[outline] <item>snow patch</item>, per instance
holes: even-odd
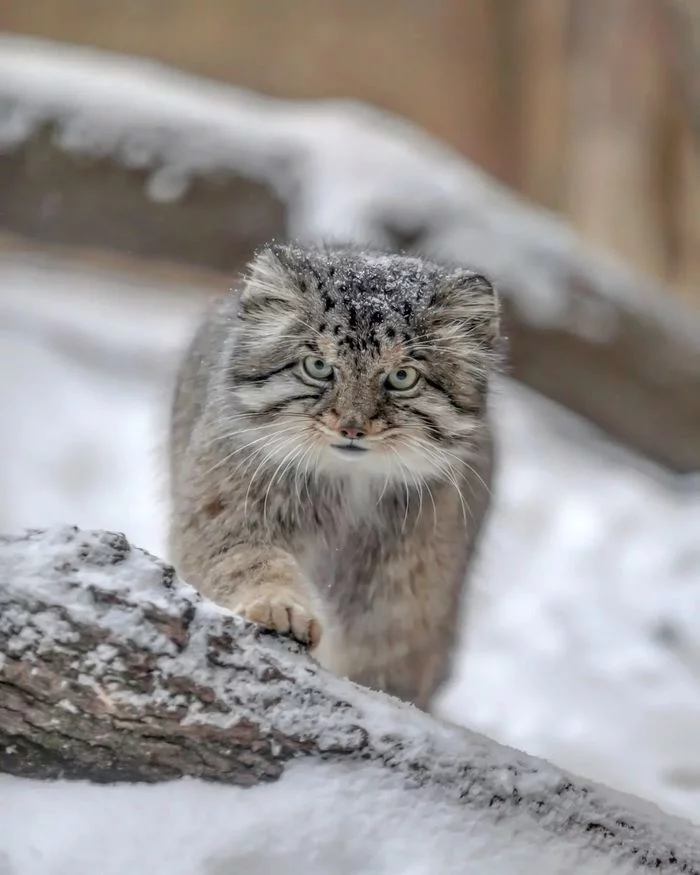
[[[120,875],[131,872],[155,875],[268,875],[281,871],[294,875],[454,875],[477,869],[481,875],[508,875],[531,872],[540,875],[621,875],[638,870],[589,852],[583,838],[578,846],[556,836],[534,833],[526,815],[494,824],[475,812],[447,805],[434,795],[404,790],[396,779],[375,765],[351,766],[300,762],[291,765],[277,783],[244,789],[184,780],[153,786],[97,786],[78,783],[40,783],[0,775],[0,872],[4,875]]]
[[[269,872],[277,858],[291,855],[293,871],[319,871],[333,853],[349,872],[402,872],[409,858],[417,873],[438,865],[444,873],[477,861],[485,872],[536,871],[540,873],[631,872],[653,853],[659,873],[678,871],[676,863],[700,872],[700,834],[645,804],[580,782],[547,764],[499,746],[480,735],[435,722],[416,709],[318,672],[306,659],[285,659],[283,672],[265,676],[286,646],[268,637],[261,638],[239,618],[200,599],[196,592],[173,576],[171,568],[115,534],[61,527],[0,539],[2,631],[33,627],[39,618],[46,648],[60,654],[74,637],[64,619],[51,625],[56,616],[97,626],[107,633],[106,642],[93,648],[91,673],[77,678],[114,705],[155,703],[166,709],[191,705],[192,696],[172,693],[164,682],[170,677],[191,677],[198,689],[209,689],[228,713],[197,706],[185,719],[227,729],[245,720],[293,738],[312,738],[317,749],[329,752],[329,761],[292,764],[278,783],[254,790],[216,789],[190,781],[158,787],[98,788],[83,784],[30,782],[0,776],[0,837],[10,870],[16,863],[18,875],[33,875],[32,847],[47,872],[90,873],[95,853],[114,843],[122,848],[101,872],[129,871],[129,860],[151,872],[172,871],[172,842],[163,847],[163,827],[173,834],[173,819],[163,818],[161,805],[173,805],[171,792],[184,794],[181,815],[202,803],[219,829],[188,841],[187,872],[205,872],[214,858],[231,867],[250,859],[251,871]],[[110,632],[154,656],[149,694],[137,694],[110,683]],[[153,605],[167,618],[190,613],[187,641],[178,648],[151,618]],[[215,666],[207,659],[211,637],[224,635],[233,624],[242,653],[219,651]],[[366,737],[369,756],[339,762],[338,750],[355,750]],[[44,802],[51,811],[49,835],[36,809]],[[279,807],[287,811],[288,837],[272,813]],[[35,816],[21,821],[24,796],[30,798]],[[138,824],[123,810],[105,814],[116,803],[139,813]],[[51,832],[65,836],[60,848],[52,847]],[[246,823],[243,803],[254,803]],[[10,828],[15,816],[25,826]],[[145,867],[158,854],[156,868]],[[278,842],[270,842],[270,824]],[[192,823],[183,832],[192,836]]]

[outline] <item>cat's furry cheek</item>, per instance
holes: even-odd
[[[288,386],[275,381],[270,381],[266,383],[255,385],[239,385],[233,391],[233,396],[242,412],[257,412],[276,405],[282,402],[291,394]]]

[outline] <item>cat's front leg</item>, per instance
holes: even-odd
[[[288,635],[315,649],[322,637],[323,625],[312,587],[306,580],[295,559],[284,550],[266,544],[240,546],[223,555],[210,570],[202,582],[201,589],[211,598],[249,620],[279,634]]]

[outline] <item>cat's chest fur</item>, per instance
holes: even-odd
[[[355,601],[364,601],[363,592],[376,577],[375,572],[383,559],[406,547],[411,530],[408,523],[416,524],[411,492],[403,489],[399,492],[383,488],[383,484],[369,481],[361,477],[349,477],[329,484],[318,483],[311,487],[291,512],[296,515],[296,534],[290,546],[301,566],[322,592],[347,611]]]

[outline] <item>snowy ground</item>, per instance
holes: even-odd
[[[607,859],[587,848],[587,835],[576,841],[534,829],[526,816],[503,818],[500,823],[470,807],[445,804],[438,794],[407,793],[396,779],[378,766],[363,764],[341,766],[302,761],[291,764],[278,783],[245,789],[185,779],[165,784],[109,787],[58,782],[42,783],[0,777],[0,866],[0,875],[278,875],[461,875],[477,871],[484,875],[639,875],[639,868]]]
[[[496,405],[504,459],[495,512],[477,592],[472,601],[458,673],[442,702],[444,716],[575,771],[654,801],[667,810],[700,821],[700,493],[697,483],[671,483],[611,448],[569,416],[522,389],[507,385],[500,390]],[[169,376],[176,352],[187,337],[202,298],[185,289],[162,288],[47,260],[4,255],[0,259],[0,531],[65,522],[124,530],[132,540],[154,552],[163,553],[165,501],[158,447],[163,438]]]

